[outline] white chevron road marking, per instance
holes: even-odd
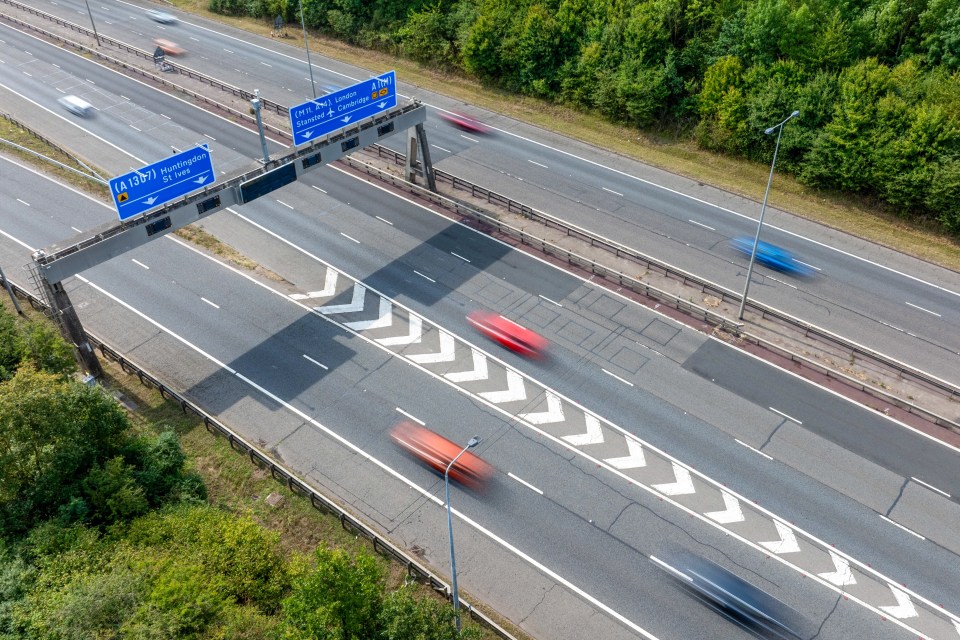
[[[422,320],[419,316],[409,315],[409,330],[407,335],[396,336],[377,339],[376,342],[384,346],[400,346],[418,343],[422,340]]]
[[[488,379],[488,373],[487,360],[485,355],[475,349],[472,349],[473,368],[466,371],[446,373],[445,377],[449,380],[455,382],[470,382]]]
[[[346,322],[345,326],[358,331],[388,327],[392,325],[392,303],[387,299],[381,296],[380,301],[378,317],[375,319],[362,321]]]
[[[288,297],[295,300],[301,300],[313,298],[331,297],[335,292],[338,276],[338,272],[328,267],[325,278],[324,288],[319,291],[309,292],[305,294],[292,294]]]
[[[758,543],[777,555],[798,552],[800,549],[796,536],[792,528],[779,521],[773,520],[781,539],[772,541]]]
[[[334,305],[319,307],[315,307],[315,310],[322,314],[326,315],[362,311],[364,307],[364,298],[366,289],[361,283],[355,283],[353,290],[352,299],[350,303],[346,304]]]
[[[691,475],[689,471],[675,462],[672,463],[674,473],[677,480],[672,483],[668,483],[652,485],[653,488],[669,496],[692,494],[696,491],[693,484]]]
[[[879,608],[894,618],[901,619],[915,617],[919,615],[908,594],[895,587],[890,583],[889,587],[897,601],[896,605],[879,606]]]
[[[727,524],[744,521],[745,519],[738,499],[724,491],[722,494],[724,500],[725,508],[723,511],[718,511],[705,513],[706,516],[722,524]]]
[[[837,586],[842,586],[856,584],[856,580],[853,575],[849,567],[849,561],[833,552],[829,551],[830,555],[836,571],[817,574],[822,578]]]
[[[589,414],[584,414],[587,430],[585,433],[569,435],[562,438],[573,446],[581,447],[583,446],[602,443],[604,440],[599,420],[595,417]]]
[[[630,438],[625,439],[629,451],[628,455],[623,457],[606,459],[605,462],[620,470],[644,467],[646,463],[642,447],[640,443]]]
[[[431,364],[452,361],[455,356],[455,342],[453,337],[447,332],[440,330],[439,333],[440,351],[434,353],[418,354],[409,356],[410,360],[422,364]]]
[[[561,400],[554,394],[547,391],[546,393],[548,409],[543,412],[535,412],[519,414],[519,417],[533,424],[544,424],[564,421],[565,417],[563,411]]]
[[[504,390],[483,392],[478,395],[495,404],[526,399],[526,392],[523,378],[517,373],[507,369],[507,380],[508,388]]]

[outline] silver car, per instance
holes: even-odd
[[[159,23],[166,24],[173,24],[177,22],[177,18],[172,14],[156,9],[151,9],[146,11],[146,14],[153,20]]]
[[[74,95],[68,95],[59,99],[58,103],[68,111],[80,117],[86,117],[91,114],[92,114],[94,109],[92,105],[84,100]]]

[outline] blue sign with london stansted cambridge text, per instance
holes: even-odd
[[[289,109],[290,122],[295,145],[299,145],[347,126],[352,123],[397,106],[397,97],[395,71],[391,71],[363,81],[351,86],[303,103]]]
[[[121,222],[143,212],[213,183],[215,179],[209,148],[205,145],[200,145],[110,180],[111,193]]]

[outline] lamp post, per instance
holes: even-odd
[[[452,519],[449,488],[449,471],[459,458],[469,449],[474,447],[479,444],[481,440],[479,436],[474,436],[469,441],[465,447],[459,452],[447,466],[444,474],[445,482],[445,495],[447,512],[452,578],[453,605],[454,609],[456,627],[458,634],[461,630],[461,620],[459,612],[459,603],[457,581],[452,524]]]
[[[747,273],[745,286],[737,319],[742,320],[746,303],[758,246],[759,238],[763,223],[764,214],[766,208],[776,160],[783,128],[788,121],[800,115],[799,111],[795,110],[785,119],[778,124],[765,130],[764,133],[769,136],[774,130],[778,131],[777,139],[769,176],[759,218],[757,229],[755,236]]]
[[[88,0],[85,0],[86,7],[88,11],[88,14],[90,18],[92,27],[95,35],[95,39],[98,47],[99,47],[100,43],[99,37],[90,8]]]
[[[312,89],[313,97],[315,100],[317,96],[311,62],[306,30],[305,29],[305,21],[302,0],[299,0],[299,10],[305,45],[307,59]]]

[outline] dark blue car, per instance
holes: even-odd
[[[765,266],[786,273],[798,275],[808,275],[812,274],[812,269],[805,264],[798,261],[789,251],[765,241],[759,241],[757,245],[756,261]],[[754,238],[744,236],[735,238],[730,241],[731,247],[748,257],[753,253]]]

